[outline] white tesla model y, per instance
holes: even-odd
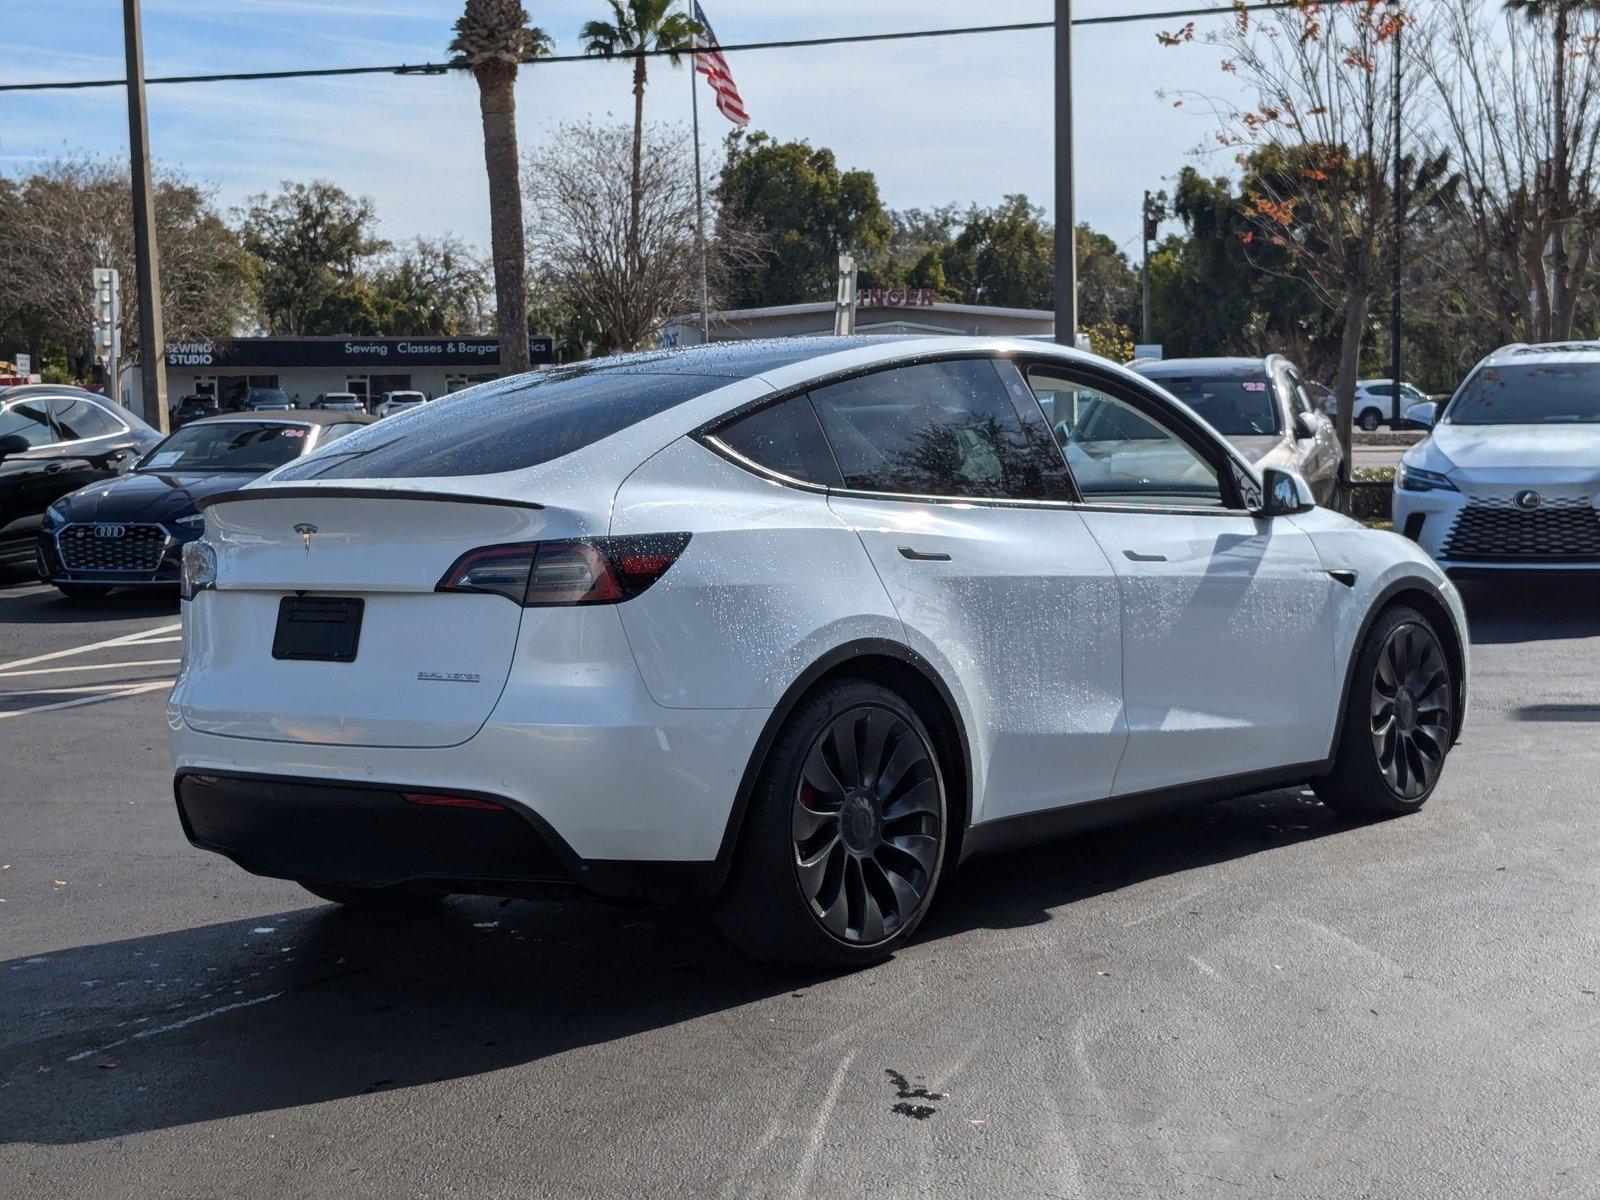
[[[714,896],[723,928],[742,946],[768,958],[849,964],[884,956],[914,932],[947,872],[973,854],[1116,817],[1303,782],[1335,808],[1363,814],[1406,814],[1428,799],[1465,714],[1467,657],[1463,612],[1452,584],[1415,544],[1313,507],[1303,480],[1276,470],[1261,478],[1195,413],[1126,369],[1039,342],[964,338],[819,338],[716,346],[595,361],[487,384],[375,424],[238,491],[205,501],[205,531],[184,558],[184,662],[169,708],[177,803],[188,838],[261,874],[297,880],[319,896],[346,903],[413,904],[446,893],[523,894],[556,883],[615,897]]]

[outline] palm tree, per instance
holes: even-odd
[[[1567,66],[1571,36],[1571,17],[1581,12],[1600,12],[1600,0],[1505,0],[1506,9],[1524,14],[1532,21],[1550,20],[1552,24],[1553,64],[1551,107],[1554,123],[1553,152],[1549,178],[1550,216],[1553,226],[1550,239],[1551,283],[1542,321],[1547,327],[1534,335],[1550,339],[1570,336],[1573,302],[1570,292],[1564,225],[1569,218],[1571,170],[1567,108]]]
[[[642,133],[644,96],[647,77],[647,53],[654,51],[686,51],[692,48],[696,37],[704,31],[702,25],[684,13],[668,13],[674,0],[608,0],[613,16],[613,21],[589,21],[581,31],[586,53],[610,57],[620,54],[633,54],[634,122],[628,251],[630,271],[637,271],[640,254],[640,218],[642,203]],[[672,61],[676,66],[678,54],[672,53]]]
[[[530,17],[520,0],[466,0],[464,13],[454,25],[456,33],[449,47],[457,66],[470,70],[478,82],[490,200],[491,234],[502,374],[516,374],[530,369],[522,207],[518,170],[514,84],[520,63],[550,54],[552,41],[542,30],[529,24]]]

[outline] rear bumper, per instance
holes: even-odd
[[[324,885],[468,894],[533,895],[576,887],[610,899],[667,900],[712,893],[720,886],[726,868],[713,861],[698,863],[584,860],[543,819],[501,797],[451,792],[499,807],[442,807],[409,802],[406,786],[355,783],[267,775],[178,771],[173,787],[184,832],[193,845],[225,856],[254,874]]]

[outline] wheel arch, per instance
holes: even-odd
[[[1337,755],[1339,739],[1356,665],[1373,625],[1382,613],[1397,605],[1414,607],[1430,620],[1442,642],[1451,666],[1454,683],[1452,745],[1459,740],[1465,711],[1466,667],[1466,649],[1462,641],[1463,631],[1458,629],[1448,606],[1425,580],[1412,577],[1393,581],[1380,592],[1371,604],[1352,642],[1345,668],[1336,724],[1329,753],[1329,762]]]
[[[776,737],[795,708],[810,692],[836,678],[860,678],[883,684],[903,696],[917,712],[933,739],[945,777],[950,810],[946,823],[951,832],[945,855],[945,869],[956,866],[971,821],[973,781],[970,741],[954,697],[933,666],[925,658],[905,645],[885,639],[859,639],[831,649],[802,672],[784,693],[764,725],[741,778],[716,860],[724,877],[732,862],[752,795]]]

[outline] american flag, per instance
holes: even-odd
[[[727,62],[719,48],[719,44],[700,4],[695,0],[693,7],[694,20],[700,24],[704,31],[696,40],[697,51],[694,57],[695,70],[705,76],[716,95],[716,105],[720,112],[736,126],[748,126],[749,118]]]

